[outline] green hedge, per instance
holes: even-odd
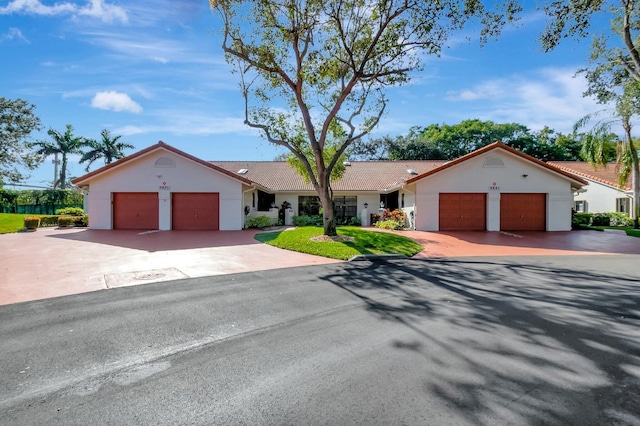
[[[58,226],[63,227],[73,227],[75,223],[76,218],[73,216],[60,216],[58,219]]]
[[[582,226],[612,226],[625,227],[632,226],[633,220],[623,213],[617,212],[608,212],[606,213],[577,213],[573,215],[572,224],[574,228],[578,228]]]
[[[61,215],[70,216],[80,216],[84,215],[84,211],[82,208],[76,207],[64,207],[66,208],[57,209],[56,211],[56,215],[58,215],[63,216]]]
[[[323,217],[320,215],[310,215],[308,216],[293,216],[292,221],[293,225],[297,227],[314,226],[323,226]]]
[[[264,216],[259,216],[247,219],[246,224],[246,228],[252,228],[263,229],[274,225],[274,219],[263,215]]]
[[[33,230],[37,229],[40,225],[41,220],[40,217],[36,216],[28,216],[24,218],[24,227],[27,229]]]

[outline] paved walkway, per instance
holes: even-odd
[[[285,251],[260,243],[254,239],[255,231],[192,232],[186,231],[172,231],[140,233],[133,231],[102,231],[86,229],[44,229],[35,232],[0,235],[0,251],[2,255],[0,266],[0,305],[40,299],[124,286],[185,278],[258,271],[339,262],[335,260],[305,254]],[[576,232],[538,232],[513,234],[497,232],[438,233],[415,231],[400,232],[424,245],[425,250],[417,255],[418,259],[449,257],[482,256],[615,254],[640,254],[640,239],[611,232],[582,231]]]

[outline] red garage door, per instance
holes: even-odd
[[[439,199],[439,231],[484,231],[486,228],[486,193],[441,193]]]
[[[219,193],[172,193],[172,230],[219,230]]]
[[[500,229],[504,231],[546,231],[546,194],[542,193],[527,194],[525,193],[502,193],[500,204]]]
[[[144,230],[155,230],[159,228],[159,202],[157,193],[145,193],[124,192],[122,193],[113,193],[113,229]]]

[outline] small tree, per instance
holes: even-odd
[[[319,196],[323,210],[325,235],[337,235],[330,181],[334,170],[349,146],[369,133],[379,122],[387,106],[384,88],[409,82],[409,73],[421,67],[422,54],[439,54],[451,33],[461,29],[470,19],[480,23],[482,41],[498,34],[500,28],[521,9],[514,0],[504,0],[495,11],[488,10],[484,2],[477,0],[445,0],[437,2],[418,0],[256,0],[210,0],[211,7],[222,18],[223,50],[240,75],[242,93],[245,101],[245,124],[260,130],[269,142],[286,148],[296,157]],[[329,146],[333,155],[324,155]],[[275,98],[283,101],[278,106],[274,102]]]

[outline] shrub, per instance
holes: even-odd
[[[623,213],[619,212],[613,212],[611,213],[610,214],[610,225],[613,226],[627,227],[633,225],[633,219]]]
[[[24,218],[24,225],[26,229],[33,230],[37,229],[40,225],[40,217],[34,216],[28,216]]]
[[[85,214],[86,215],[78,216],[74,217],[75,220],[74,225],[77,227],[88,227],[89,217],[89,216]]]
[[[264,216],[259,216],[247,219],[246,224],[247,228],[252,228],[263,229],[269,227],[273,225],[273,219],[263,215]]]
[[[57,209],[56,212],[57,215],[66,216],[80,216],[84,215],[84,211],[82,208],[76,207],[69,207],[65,208]]]
[[[58,226],[58,220],[59,216],[51,215],[42,215],[44,216],[40,216],[40,227],[49,227]]]
[[[61,227],[73,227],[77,218],[74,216],[60,216],[58,219],[58,225]]]
[[[401,230],[405,228],[405,215],[404,211],[396,209],[390,212],[388,208],[383,211],[382,217],[375,215],[374,219],[378,219],[373,222],[373,226],[383,229],[397,230]]]
[[[385,220],[379,221],[374,224],[374,226],[381,229],[398,230],[403,230],[405,227],[405,223],[394,219],[389,219]]]
[[[298,227],[313,226],[323,226],[323,219],[321,215],[313,215],[311,216],[293,216],[292,219],[293,225]]]
[[[611,222],[611,220],[610,213],[594,213],[593,216],[591,225],[594,226],[610,226]]]
[[[356,216],[352,217],[351,217],[348,224],[350,226],[361,226],[361,222],[359,218]]]
[[[572,220],[572,224],[577,227],[584,226],[588,226],[591,224],[593,215],[589,213],[575,213],[573,216]]]

